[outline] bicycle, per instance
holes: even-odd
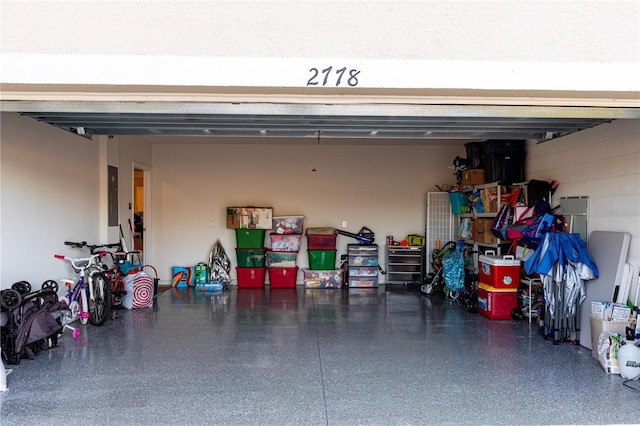
[[[101,270],[96,260],[107,254],[109,252],[103,251],[86,258],[72,258],[62,255],[55,254],[54,257],[60,259],[68,261],[71,265],[75,272],[79,273],[79,279],[74,283],[74,279],[62,279],[68,289],[66,296],[66,300],[72,313],[72,322],[79,318],[82,325],[89,323],[98,326],[103,325],[109,315],[111,294],[108,277]]]
[[[109,314],[114,321],[117,316],[116,310],[122,308],[122,299],[127,293],[125,289],[124,277],[126,274],[121,270],[121,266],[126,265],[129,261],[130,256],[136,255],[140,255],[140,251],[131,251],[129,252],[123,251],[122,244],[118,243],[91,245],[84,241],[80,242],[67,242],[63,244],[79,248],[84,248],[89,249],[92,254],[103,252],[110,255],[113,265],[108,265],[103,261],[102,257],[97,260],[97,264],[108,280],[110,290],[109,307]],[[115,249],[115,251],[109,251],[109,249]],[[134,266],[140,269],[140,266]]]

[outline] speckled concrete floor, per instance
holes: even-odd
[[[84,326],[77,341],[66,331],[57,347],[40,354],[35,360],[23,360],[7,378],[9,390],[0,394],[2,425],[123,425],[146,424],[298,425],[557,424],[631,424],[640,422],[640,393],[623,385],[623,378],[606,375],[587,349],[568,343],[555,345],[539,336],[536,327],[525,322],[491,321],[442,298],[422,296],[420,292],[399,286],[393,288],[328,290],[282,289],[236,289],[219,294],[172,290],[160,294],[153,310],[122,311],[120,317],[100,327]]]

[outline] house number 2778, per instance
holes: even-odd
[[[332,66],[327,67],[327,68],[320,70],[314,67],[309,69],[310,77],[307,82],[307,86],[315,86],[319,85],[324,86],[335,84],[335,87],[347,85],[353,87],[358,86],[358,75],[361,71],[354,69],[348,69],[345,67],[334,70]]]

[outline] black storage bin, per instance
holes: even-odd
[[[500,181],[508,184],[518,182],[523,182],[525,177],[525,140],[489,140],[484,142],[484,158],[485,178],[487,182],[493,182]]]
[[[484,169],[484,142],[469,142],[464,145],[466,149],[467,169]]]

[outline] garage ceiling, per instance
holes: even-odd
[[[633,108],[533,106],[368,104],[358,105],[345,105],[242,103],[158,102],[4,101],[1,110],[10,110],[70,132],[88,137],[99,135],[160,136],[193,136],[213,138],[327,138],[443,140],[530,139],[544,141],[563,136],[621,118],[640,118],[640,110]]]

